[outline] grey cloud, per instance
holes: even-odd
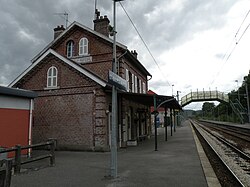
[[[219,1],[215,0],[209,1],[196,0],[190,1],[178,1],[174,0],[170,1],[151,1],[146,3],[142,0],[122,3],[129,14],[144,40],[148,45],[148,46],[155,58],[163,52],[177,47],[194,38],[196,33],[211,29],[220,29],[226,22],[225,15],[236,2],[233,0],[227,0]],[[126,44],[129,48],[133,48],[134,45],[140,45],[141,51],[147,52],[144,46],[130,22],[122,10],[117,15],[118,25],[118,40]],[[180,2],[181,9],[168,9],[168,6],[174,2]],[[150,69],[154,67],[153,59],[149,59],[143,62],[146,67]],[[158,62],[160,66],[161,62]]]
[[[65,11],[69,13],[69,20],[72,22],[76,20],[93,29],[94,5],[94,1],[84,0],[42,0],[44,1],[36,0],[2,0],[0,3],[0,46],[2,50],[0,52],[0,65],[1,69],[0,80],[0,84],[7,85],[30,64],[30,60],[53,39],[53,28],[57,25],[64,24],[64,20],[54,13],[62,13]],[[164,1],[160,0],[127,0],[122,2],[137,28],[155,56],[159,55],[163,50],[168,50],[184,43],[192,38],[197,32],[212,28],[219,28],[225,23],[224,16],[235,2],[234,0],[223,0],[219,1],[215,0],[209,1],[196,0],[190,1],[178,1],[182,3],[182,10],[170,9],[164,8],[175,0]],[[139,45],[145,49],[143,45],[140,41],[134,29],[119,4],[117,2],[117,20],[118,40],[129,47],[130,49],[134,49],[134,44]],[[100,9],[102,15],[106,13],[112,22],[112,1],[98,0],[98,4],[97,8]],[[148,63],[145,67],[152,67],[153,65],[151,58]],[[148,16],[153,16],[153,19],[148,20]]]

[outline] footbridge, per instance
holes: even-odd
[[[198,91],[198,90],[195,92],[190,92],[190,93],[186,95],[181,98],[181,106],[183,107],[191,103],[191,102],[208,101],[216,101],[229,103],[229,99],[228,95],[222,92],[217,91]]]

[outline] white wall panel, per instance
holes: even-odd
[[[0,95],[0,108],[17,109],[24,109],[28,110],[30,107],[30,99],[19,97],[12,97],[8,96]]]

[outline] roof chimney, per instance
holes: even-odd
[[[54,39],[56,39],[65,29],[63,25],[59,26],[58,25],[55,29],[54,27]]]
[[[133,56],[137,59],[138,54],[135,49],[134,51],[132,50],[131,52]]]
[[[94,30],[108,37],[109,37],[109,32],[108,27],[110,22],[107,16],[105,14],[103,18],[103,16],[100,16],[100,12],[96,9],[95,14],[95,20],[93,20],[94,24]]]

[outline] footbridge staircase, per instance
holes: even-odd
[[[234,99],[236,100],[234,102],[230,100],[229,103],[234,112],[238,117],[240,120],[242,124],[246,122],[247,121],[248,121],[247,109],[243,107],[241,103],[240,103],[238,99]]]

